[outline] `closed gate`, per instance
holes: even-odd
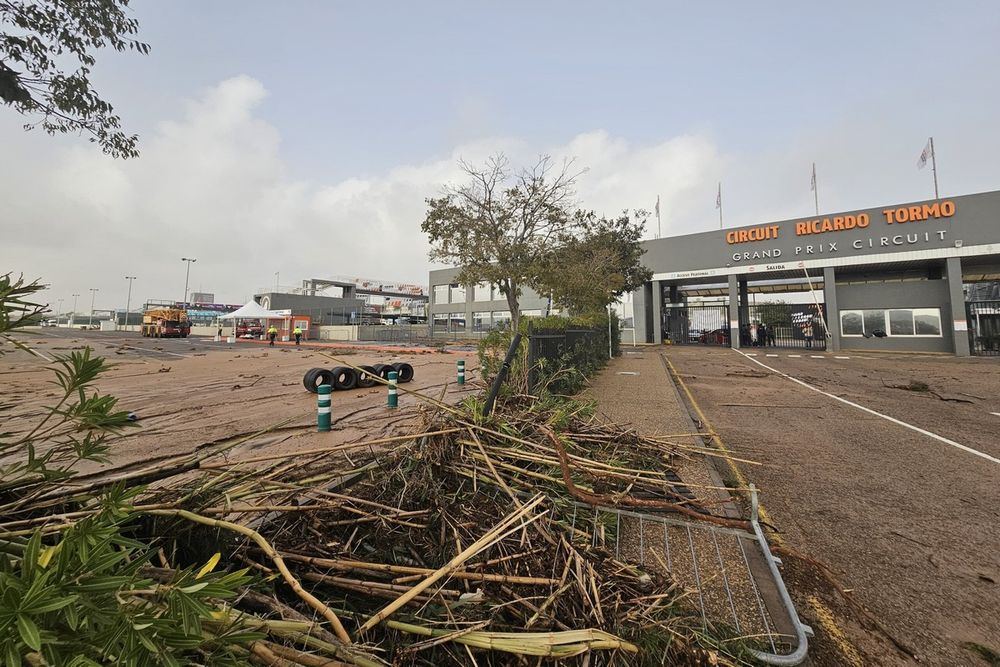
[[[827,349],[827,333],[816,304],[792,304],[777,302],[751,305],[740,310],[740,325],[741,347],[771,347],[812,349],[823,351]]]
[[[676,306],[665,309],[664,324],[664,339],[669,340],[674,344],[698,344],[730,346],[730,337],[728,311],[728,305],[689,304],[685,306]]]
[[[966,309],[970,349],[973,354],[979,356],[1000,356],[1000,301],[976,301],[966,303]]]

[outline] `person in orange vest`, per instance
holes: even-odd
[[[272,324],[268,329],[267,333],[269,340],[269,346],[274,346],[275,342],[278,332],[277,328]]]

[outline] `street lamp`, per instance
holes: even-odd
[[[183,301],[185,309],[187,308],[188,287],[189,283],[190,265],[198,260],[191,258],[182,258],[182,261],[187,263],[186,276],[185,282],[184,297],[184,301]]]
[[[130,305],[130,299],[132,286],[132,282],[137,278],[134,276],[125,276],[125,279],[129,281],[127,301],[124,319],[124,327],[127,332],[128,330],[128,321]]]
[[[92,303],[90,312],[90,316],[88,324],[88,328],[93,325],[94,303],[96,295],[100,288],[88,288],[92,293]]]
[[[74,299],[73,311],[72,312],[72,317],[69,323],[72,327],[75,322],[75,318],[77,303],[77,298],[81,295],[75,293],[71,295]]]
[[[62,309],[62,305],[63,299],[58,299],[58,303],[56,315],[56,323],[57,327],[59,325],[60,315]]]

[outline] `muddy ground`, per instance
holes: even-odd
[[[217,459],[231,461],[277,453],[291,457],[298,452],[345,443],[371,440],[399,433],[417,414],[418,400],[403,392],[406,388],[456,402],[474,390],[456,385],[456,360],[465,358],[470,382],[479,376],[474,353],[403,353],[287,345],[274,347],[243,341],[233,345],[202,339],[144,339],[135,334],[41,330],[33,337],[22,336],[36,351],[49,357],[89,347],[114,366],[95,383],[99,391],[119,398],[119,408],[137,414],[136,427],[110,441],[111,464],[90,467],[98,469],[127,464],[139,468],[188,452],[227,450]],[[385,386],[332,393],[332,433],[316,432],[316,395],[306,392],[301,381],[306,369],[341,365],[324,354],[354,365],[405,361],[415,367],[414,381],[400,386],[399,410],[387,409]],[[0,357],[0,397],[4,430],[16,431],[31,423],[58,394],[48,362],[20,351]]]
[[[1000,365],[994,360],[911,355],[833,354],[793,356],[778,350],[754,350],[749,358],[731,350],[673,346],[666,354],[692,391],[710,423],[735,455],[756,460],[764,465],[739,465],[746,477],[762,489],[762,499],[785,544],[828,566],[837,584],[850,592],[838,594],[821,570],[790,558],[786,576],[804,619],[822,627],[821,607],[834,611],[834,634],[840,632],[857,653],[841,652],[841,661],[823,659],[836,654],[821,650],[821,664],[893,665],[898,664],[985,665],[962,644],[972,641],[1000,651],[1000,463],[985,457],[1000,457]],[[806,388],[755,363],[761,363],[829,393],[953,441],[951,445]],[[843,642],[817,627],[829,650]],[[851,601],[870,611],[875,622],[851,611]],[[815,608],[805,591],[825,604]]]

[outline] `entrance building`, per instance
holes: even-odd
[[[833,351],[852,350],[945,352],[961,356],[1000,353],[1000,300],[981,300],[976,295],[993,293],[984,284],[1000,280],[1000,191],[866,209],[646,241],[643,261],[653,272],[653,279],[633,295],[636,338],[652,343],[725,345],[730,347],[769,346]]]

